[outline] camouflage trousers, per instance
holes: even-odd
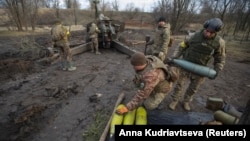
[[[158,107],[159,105],[165,98],[171,90],[172,86],[172,83],[170,82],[165,81],[161,83],[156,86],[156,87],[149,96],[144,102],[143,105],[144,105],[146,109],[152,110]]]
[[[69,44],[70,43],[65,42],[64,43],[56,44],[55,48],[56,47],[58,49],[61,61],[65,61],[70,62],[72,61],[72,55],[71,50]]]
[[[159,51],[154,50],[151,48],[150,48],[146,51],[146,55],[152,55],[157,57],[164,62],[166,58],[166,53],[163,54],[163,56],[159,57]]]
[[[91,51],[94,52],[94,51],[98,52],[98,47],[99,49],[98,44],[98,39],[96,38],[92,38],[91,41]]]
[[[194,94],[195,94],[203,82],[204,82],[205,78],[206,77],[201,76],[188,72],[181,68],[179,68],[180,70],[180,75],[175,87],[174,91],[175,92],[171,95],[174,101],[179,101],[182,97],[182,95],[184,87],[186,87],[186,83],[188,82],[188,79],[190,82],[184,95],[184,102],[191,102],[193,99]]]

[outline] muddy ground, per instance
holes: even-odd
[[[104,129],[114,108],[118,96],[123,92],[125,93],[124,103],[130,99],[135,93],[135,89],[132,82],[134,72],[129,62],[130,56],[118,51],[114,48],[106,49],[100,47],[101,55],[96,55],[88,51],[72,57],[77,67],[77,71],[69,72],[60,70],[60,65],[58,59],[50,63],[42,63],[37,61],[39,57],[36,53],[35,49],[31,52],[29,46],[49,47],[51,45],[48,33],[34,35],[0,36],[1,59],[0,66],[0,107],[1,111],[0,116],[0,141],[78,141],[82,140],[89,141],[94,141],[98,140]],[[206,102],[208,97],[216,97],[220,98],[234,106],[238,109],[244,109],[249,98],[250,82],[250,54],[249,43],[245,42],[241,44],[237,41],[227,41],[234,46],[227,49],[227,55],[226,64],[224,69],[216,80],[211,80],[207,79],[198,92],[193,101],[191,107],[193,112],[210,114],[212,117],[214,112],[206,108]],[[132,29],[126,29],[122,35],[126,38],[127,42],[123,42],[133,49],[140,51],[144,50],[144,42],[145,35],[151,35],[152,30]],[[71,45],[75,44],[84,43],[85,31],[78,31],[71,34]],[[171,92],[161,106],[160,112],[171,112],[168,108]],[[186,113],[180,104],[174,113]],[[101,96],[96,100],[90,102],[90,97],[97,94]],[[175,45],[181,41],[181,37],[176,36]],[[175,47],[169,48],[169,55],[171,55]],[[247,50],[242,46],[248,46]]]

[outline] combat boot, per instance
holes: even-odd
[[[175,109],[178,103],[178,101],[173,101],[169,104],[169,108],[172,110],[176,110]]]
[[[99,52],[99,49],[97,45],[95,48],[95,54],[100,55],[98,54],[102,54]]]
[[[98,51],[96,51],[96,53],[97,55],[102,54]]]
[[[67,70],[67,62],[61,62],[62,70],[65,71]]]
[[[72,65],[74,64],[71,63],[70,62],[67,70],[69,71],[73,71],[76,70],[76,67]]]
[[[77,70],[75,69],[77,68],[72,66],[68,68],[68,71],[72,71]]]
[[[189,102],[184,102],[183,104],[184,108],[186,111],[190,111],[191,110]]]

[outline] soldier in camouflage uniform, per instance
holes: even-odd
[[[68,29],[63,26],[60,20],[56,20],[54,25],[51,30],[51,34],[53,43],[53,46],[59,50],[60,58],[62,66],[62,69],[65,70],[72,71],[76,70],[76,68],[73,64],[72,60],[72,56],[69,44],[69,34],[70,34]]]
[[[99,52],[98,39],[98,33],[100,33],[100,31],[96,24],[94,23],[92,23],[89,30],[88,35],[89,33],[89,37],[91,41],[91,52],[95,53],[94,52],[97,54],[102,54]]]
[[[168,47],[170,40],[170,33],[171,35],[170,28],[171,28],[169,23],[166,23],[166,22],[165,18],[161,17],[160,17],[158,21],[158,28],[155,34],[155,39],[151,40],[145,44],[150,45],[154,44],[153,48],[148,50],[147,53],[147,55],[153,55],[159,57],[163,62],[165,59],[168,51]]]
[[[213,57],[214,63],[213,61],[214,69],[216,72],[216,77],[223,68],[225,63],[226,56],[225,47],[225,41],[217,34],[221,29],[223,24],[221,20],[217,18],[214,18],[209,20],[204,23],[204,28],[193,35],[189,38],[188,38],[180,44],[179,49],[174,55],[172,59],[175,58],[179,58],[182,56],[183,59],[200,65],[206,66]],[[192,100],[194,95],[204,81],[205,77],[192,73],[180,68],[180,75],[172,96],[173,100],[168,107],[174,111],[182,95],[183,88],[185,87],[185,83],[189,78],[190,83],[186,91],[184,96],[183,105],[185,110],[190,111],[191,109],[189,104]],[[209,78],[214,80],[215,78]]]
[[[171,68],[162,62],[158,57],[150,55],[145,56],[142,52],[138,52],[131,56],[131,63],[133,66],[136,72],[135,78],[133,80],[134,83],[138,89],[135,95],[126,105],[126,106],[116,111],[119,114],[123,114],[134,109],[135,109],[142,104],[144,105],[146,109],[152,110],[158,107],[159,104],[163,101],[166,96],[170,91],[172,87],[173,82],[176,81],[178,76],[174,68]]]

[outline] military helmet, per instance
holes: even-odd
[[[134,66],[140,66],[146,64],[146,58],[144,54],[140,52],[138,52],[134,53],[131,57],[131,64]]]
[[[214,19],[207,20],[204,24],[203,26],[204,28],[214,32],[219,32],[221,29],[223,25],[223,22],[218,18],[212,18]]]

